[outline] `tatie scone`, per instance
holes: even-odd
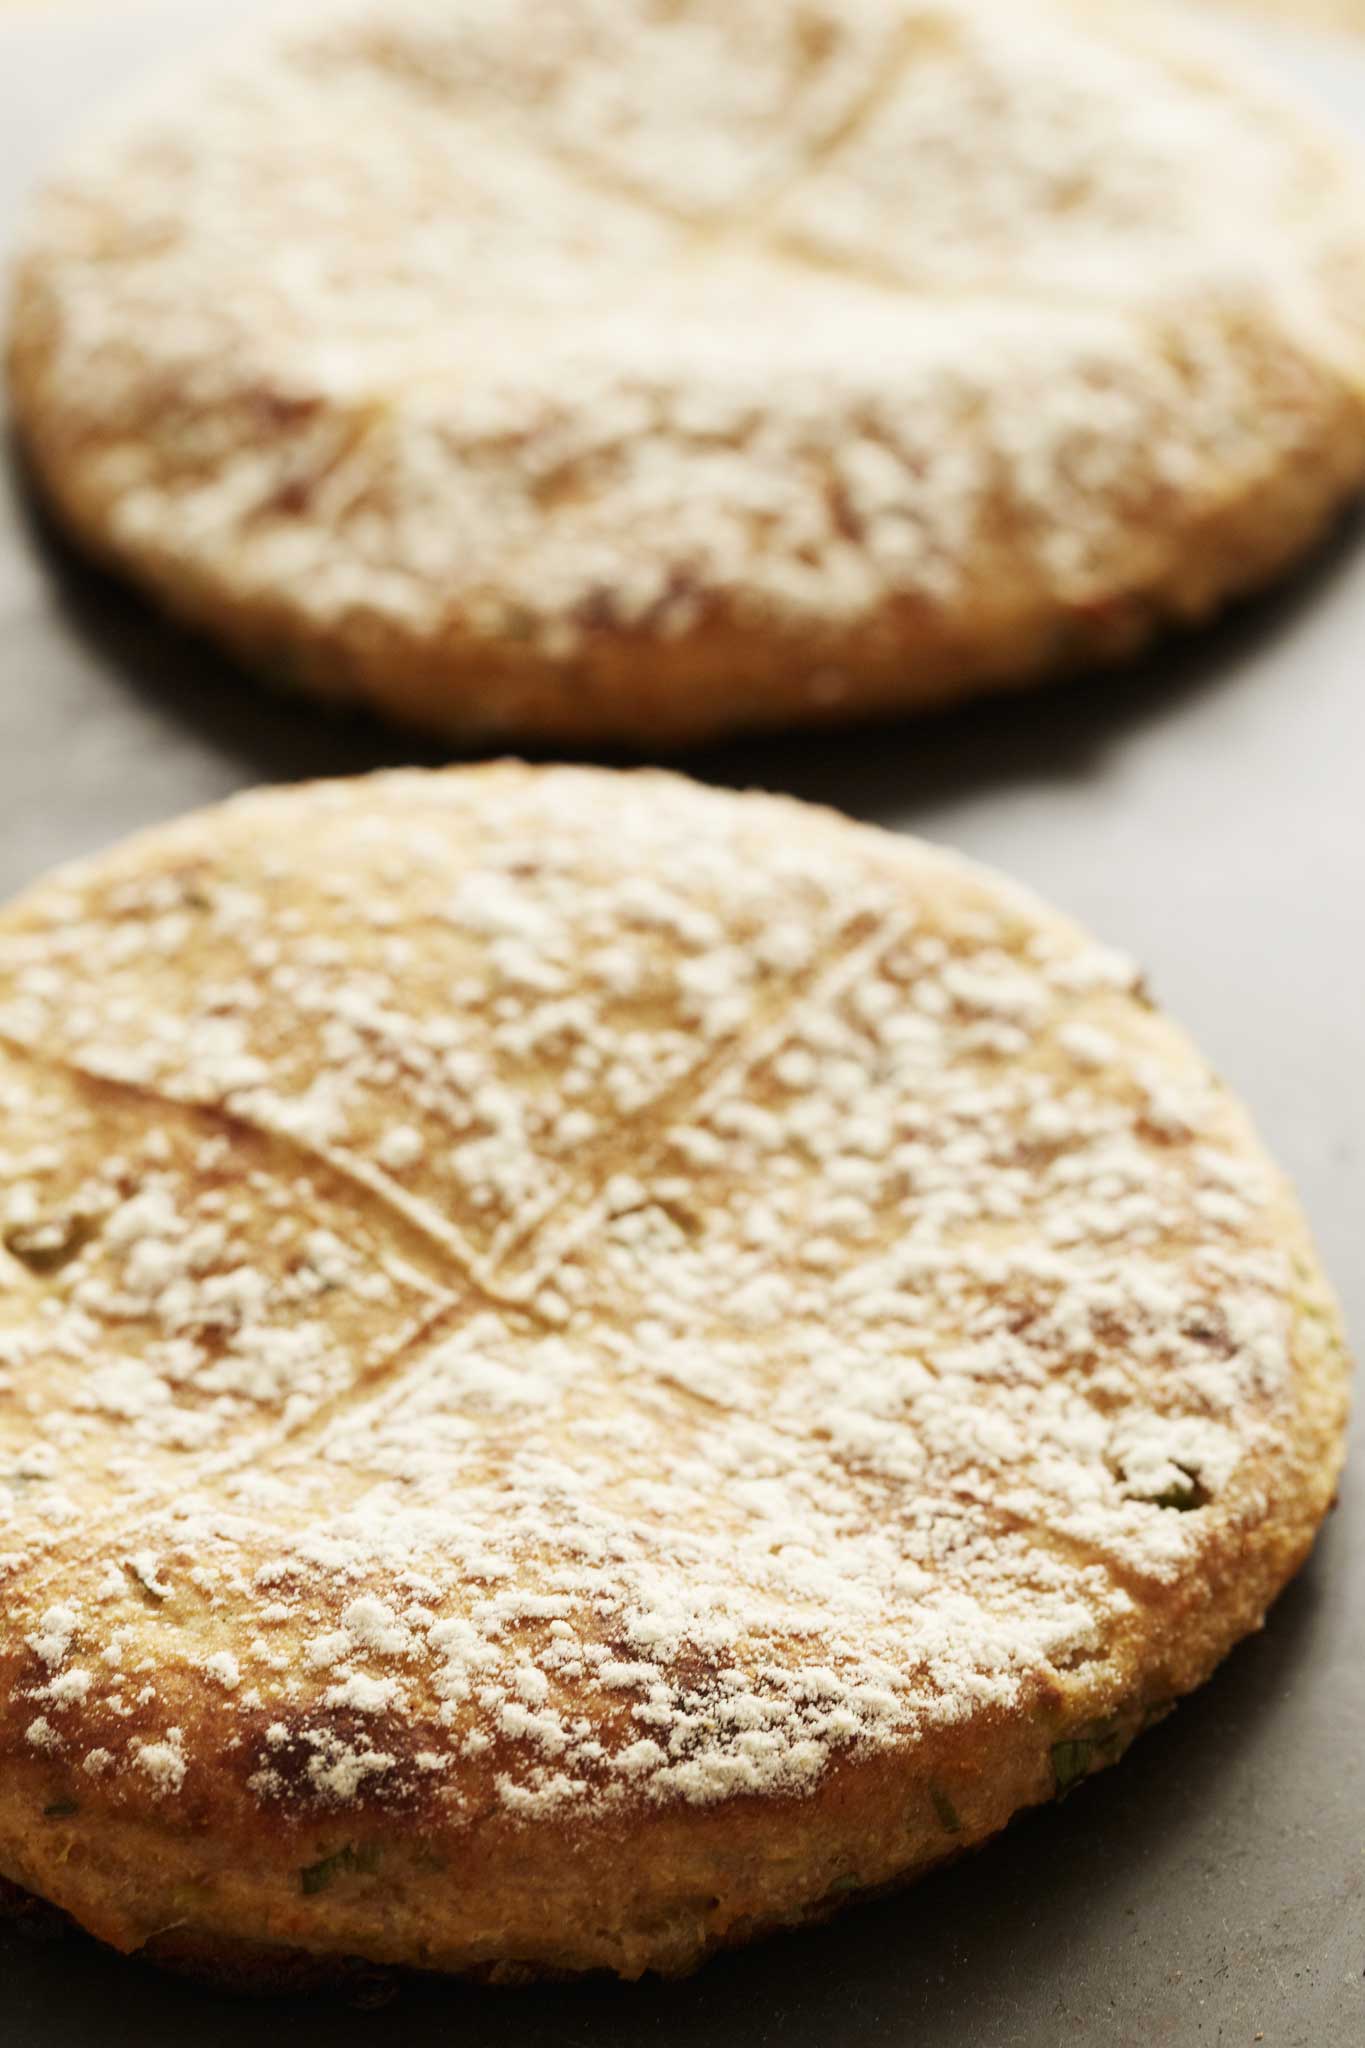
[[[14,419],[43,492],[77,540],[270,677],[452,736],[673,747],[733,730],[903,712],[1108,661],[1267,582],[1304,554],[1365,476],[1365,188],[1353,146],[1215,35],[1138,5],[1038,0],[343,0],[282,19],[159,92],[76,158],[37,205],[15,280],[9,360]]]
[[[710,1951],[916,1875],[1111,1761],[1263,1618],[1331,1504],[1341,1461],[1348,1366],[1335,1310],[1294,1200],[1235,1103],[1118,957],[1013,884],[944,851],[769,795],[717,793],[669,776],[501,765],[249,794],[42,881],[0,917],[0,1873],[125,1951],[267,1981],[350,1959],[487,1975],[688,1969]]]

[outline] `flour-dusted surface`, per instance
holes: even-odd
[[[1310,542],[1365,469],[1361,183],[1339,141],[1185,28],[1128,8],[1006,7],[979,0],[538,1],[510,6],[406,0],[399,6],[333,5],[166,89],[127,126],[91,147],[40,206],[19,280],[13,360],[16,411],[39,472],[77,534],[260,665],[446,731],[679,740],[737,726],[900,708],[1129,651],[1162,622],[1195,618],[1274,572]]]
[[[1140,1711],[1192,1683],[1171,1629],[1236,1633],[1268,1595],[1259,1551],[1282,1522],[1300,1547],[1331,1490],[1340,1421],[1339,1356],[1301,1227],[1236,1107],[1144,998],[1132,967],[1011,886],[946,854],[766,797],[732,798],[661,776],[511,768],[391,776],[238,799],[40,885],[1,922],[0,1723],[7,1746],[137,1827],[340,1827],[385,1828],[417,1812],[434,1840],[476,1844],[492,1824],[576,1829],[729,1809],[744,1794],[802,1808],[843,1767],[882,1756],[953,1847],[1011,1729],[1039,1711],[1059,1732],[1039,1795],[1110,1759]],[[969,1741],[962,1787],[916,1778],[926,1743]],[[879,1876],[865,1866],[802,1876],[811,1898]]]

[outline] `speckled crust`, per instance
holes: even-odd
[[[123,1950],[264,1982],[363,1962],[483,1975],[690,1969],[709,1951],[912,1877],[1108,1762],[1258,1623],[1330,1506],[1342,1455],[1347,1364],[1335,1311],[1293,1201],[1236,1107],[1120,960],[1018,889],[945,853],[776,798],[712,793],[671,777],[500,766],[258,794],[160,830],[37,886],[0,920],[0,1872]]]
[[[493,7],[476,0],[409,0],[379,10],[344,3],[181,88],[89,154],[42,201],[17,275],[9,362],[15,416],[37,480],[80,542],[274,678],[453,736],[674,746],[745,727],[888,715],[1115,659],[1265,583],[1308,549],[1365,474],[1365,325],[1361,185],[1346,148],[1200,36],[1128,6],[1011,8],[979,0],[686,0],[543,0]]]

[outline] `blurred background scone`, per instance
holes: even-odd
[[[684,8],[592,0],[485,7],[407,0],[398,6],[336,5],[178,81],[75,164],[40,203],[17,279],[10,358],[15,417],[36,476],[79,540],[272,676],[454,736],[675,745],[734,729],[901,711],[1109,660],[1269,579],[1309,547],[1365,471],[1365,190],[1347,149],[1213,42],[1136,7],[901,0],[692,0]]]

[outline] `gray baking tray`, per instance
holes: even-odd
[[[692,2048],[919,2048],[1215,2048],[1358,2048],[1365,2043],[1365,1457],[1310,1563],[1256,1639],[1113,1770],[907,1894],[716,1962],[682,1985],[586,1985],[497,1993],[423,1982],[367,1990],[367,2002],[243,2002],[167,1978],[77,1938],[0,1925],[0,2040],[6,2048],[237,2048],[249,2033],[306,2048],[351,2048],[379,2037],[412,2048],[583,2048],[635,2042]],[[685,762],[700,776],[781,788],[950,842],[1016,873],[1144,961],[1156,990],[1250,1103],[1271,1146],[1298,1181],[1358,1339],[1365,1324],[1365,524],[1357,516],[1289,589],[1132,670],[928,721],[864,733],[747,744]],[[259,690],[68,555],[41,523],[11,462],[0,485],[0,893],[56,861],[252,782],[339,773],[432,754],[374,725],[337,722]],[[207,2],[0,14],[0,242],[9,238],[24,191],[73,129],[117,89],[221,18]],[[1270,45],[1280,68],[1304,74],[1365,132],[1365,50],[1284,34]]]

